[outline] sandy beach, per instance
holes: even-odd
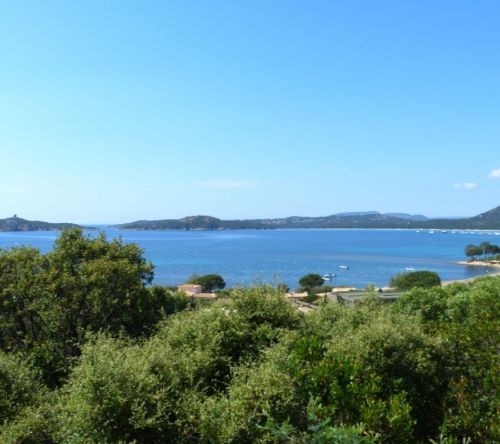
[[[479,267],[487,267],[500,268],[500,261],[487,261],[476,260],[472,261],[462,261],[456,262],[456,264],[461,265]]]

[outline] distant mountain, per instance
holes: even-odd
[[[471,218],[447,219],[431,219],[421,215],[414,215],[403,213],[380,213],[375,211],[365,212],[342,213],[321,217],[306,217],[294,216],[285,218],[265,219],[233,220],[224,220],[209,216],[192,216],[179,219],[170,219],[151,221],[144,220],[115,226],[120,229],[137,230],[216,230],[239,229],[266,229],[289,228],[409,228],[413,229],[420,228],[459,229],[500,229],[500,206],[494,209]]]
[[[404,213],[384,213],[387,215],[398,218],[416,221],[424,221],[429,220],[431,219],[423,215],[416,215]]]
[[[497,207],[486,212],[478,215],[472,218],[472,219],[476,225],[485,226],[498,225],[500,218],[500,206]]]
[[[372,216],[383,215],[403,219],[420,221],[425,220],[429,220],[429,218],[423,215],[416,215],[405,213],[381,213],[377,211],[369,211],[365,212],[349,212],[337,213],[333,216],[348,216],[346,217]]]
[[[23,231],[53,231],[65,229],[70,228],[78,227],[78,225],[69,223],[52,223],[40,221],[31,221],[17,217],[18,216],[14,216],[9,218],[4,219],[0,219],[0,232]]]
[[[376,211],[366,211],[364,212],[346,212],[336,213],[333,215],[338,216],[344,216],[348,217],[353,216],[360,216],[377,215],[381,214],[380,212]]]

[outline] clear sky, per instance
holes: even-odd
[[[375,210],[420,213],[432,216],[473,215],[500,205],[500,1],[465,0],[323,1],[311,0],[147,1],[105,0],[45,1],[5,0],[0,2],[0,218],[16,214],[29,219],[91,223],[110,223],[205,214],[226,218],[275,217],[294,215],[325,215],[343,211]]]

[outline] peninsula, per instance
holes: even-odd
[[[78,225],[70,223],[53,223],[41,221],[32,221],[21,218],[14,215],[13,217],[2,219],[0,219],[0,232],[8,232],[31,231],[57,231],[65,229],[79,227]]]
[[[500,230],[500,206],[473,217],[456,219],[448,218],[428,218],[424,216],[401,213],[380,213],[375,211],[359,213],[340,213],[322,217],[304,217],[294,216],[285,218],[234,220],[224,220],[209,216],[191,216],[179,219],[151,220],[142,220],[130,223],[115,225],[116,228],[128,230],[221,230],[244,229],[280,229],[303,228],[353,228],[376,229],[449,229]]]

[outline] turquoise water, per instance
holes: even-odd
[[[229,286],[240,284],[247,285],[257,280],[270,281],[277,278],[294,288],[298,286],[297,280],[304,275],[313,272],[321,274],[332,273],[337,274],[332,285],[352,285],[361,287],[371,283],[381,286],[387,285],[390,277],[410,267],[419,270],[430,270],[439,273],[443,280],[468,278],[499,270],[455,265],[454,261],[462,260],[464,247],[470,243],[478,244],[484,241],[500,244],[500,235],[493,232],[436,232],[431,235],[428,231],[398,230],[251,230],[225,231],[121,231],[105,228],[109,237],[123,236],[124,241],[138,243],[145,251],[145,256],[155,264],[155,283],[172,285],[184,282],[192,273],[203,274],[212,273],[222,274]],[[10,232],[0,234],[0,248],[28,245],[34,246],[45,252],[50,250],[59,232]],[[348,265],[350,269],[339,269],[338,265]]]

